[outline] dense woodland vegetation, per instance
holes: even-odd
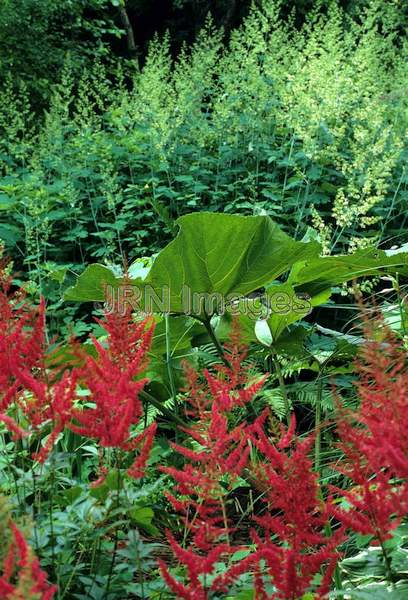
[[[408,273],[408,71],[408,6],[397,0],[321,1],[240,0],[2,0],[0,7],[0,529],[0,600],[89,600],[166,599],[310,600],[324,598],[404,600],[408,595],[408,370],[408,315],[406,288]]]

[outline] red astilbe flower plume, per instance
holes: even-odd
[[[374,322],[365,321],[365,343],[361,358],[357,364],[359,379],[356,386],[361,403],[358,411],[354,412],[339,409],[338,423],[339,445],[345,457],[342,465],[335,467],[352,481],[353,487],[347,491],[332,488],[334,492],[343,496],[351,506],[350,510],[336,509],[335,514],[347,526],[360,533],[373,535],[381,545],[408,512],[408,423],[406,418],[408,407],[408,384],[407,353],[380,319]]]
[[[229,553],[231,549],[228,543],[219,543],[210,548],[206,554],[195,552],[191,547],[187,550],[183,549],[176,541],[168,530],[167,536],[170,546],[175,556],[180,562],[186,566],[189,582],[186,586],[176,579],[170,574],[166,565],[163,560],[158,561],[159,567],[164,580],[172,591],[175,593],[177,598],[182,598],[186,600],[207,600],[209,591],[205,586],[201,580],[202,576],[211,575],[217,562],[221,559],[223,555]]]
[[[2,359],[0,365],[0,391],[2,395],[0,402],[0,419],[16,437],[26,436],[34,430],[38,430],[46,423],[51,423],[51,433],[45,445],[36,457],[39,460],[44,461],[58,436],[69,420],[75,389],[75,375],[67,371],[62,373],[46,368],[47,350],[45,337],[45,304],[43,298],[38,307],[34,307],[27,302],[23,291],[10,292],[10,280],[5,279],[2,283],[0,294],[0,352]],[[24,432],[5,411],[14,403],[22,410],[29,422],[32,430]]]
[[[90,392],[86,400],[94,405],[89,408],[73,408],[72,417],[79,424],[71,423],[70,428],[78,434],[97,439],[102,447],[132,451],[140,447],[140,456],[129,470],[130,475],[141,476],[153,439],[156,428],[155,423],[139,436],[132,438],[131,427],[138,424],[143,411],[139,394],[147,382],[146,378],[136,379],[147,366],[147,353],[150,347],[154,327],[152,321],[147,319],[137,323],[133,319],[129,310],[124,316],[118,313],[107,314],[104,320],[99,322],[108,333],[107,348],[93,337],[93,343],[97,357],[81,355],[84,363],[77,371],[78,380]]]
[[[172,447],[188,461],[181,470],[171,467],[161,467],[162,471],[170,475],[177,483],[175,490],[186,499],[180,501],[170,493],[166,494],[175,509],[183,514],[186,528],[192,535],[195,546],[203,551],[207,551],[211,548],[214,541],[226,535],[227,531],[222,514],[222,500],[225,494],[225,485],[228,480],[232,481],[241,474],[246,465],[249,454],[249,449],[242,425],[236,427],[229,432],[227,418],[219,413],[217,406],[214,404],[205,430],[202,422],[196,427],[186,430],[192,439],[196,441],[200,449],[196,451],[173,443]]]
[[[18,374],[19,381],[24,387],[25,393],[17,398],[17,402],[29,421],[33,429],[38,430],[49,422],[51,426],[51,431],[45,444],[39,452],[32,456],[40,462],[44,462],[52,450],[59,435],[70,422],[72,417],[73,403],[76,393],[77,376],[75,370],[65,370],[63,374],[58,373],[56,381],[49,381],[48,374],[44,369],[45,380],[37,379],[25,370]]]
[[[184,365],[187,382],[187,386],[184,391],[188,394],[188,401],[190,406],[186,411],[187,415],[197,420],[198,428],[200,422],[208,423],[208,412],[214,403],[221,413],[229,414],[236,408],[252,402],[255,397],[263,387],[268,375],[254,377],[250,375],[253,365],[246,362],[247,352],[247,347],[240,343],[240,334],[238,322],[234,321],[229,343],[225,345],[225,363],[220,363],[214,366],[214,370],[204,369],[203,376],[186,362]]]
[[[4,560],[2,571],[0,575],[0,600],[52,600],[57,590],[56,586],[52,586],[47,583],[47,576],[45,572],[41,570],[38,559],[33,553],[21,532],[14,523],[10,519],[9,527],[12,537],[7,553]]]
[[[255,574],[255,587],[258,598],[275,598],[285,600],[296,600],[309,590],[314,577],[324,566],[325,574],[316,593],[321,597],[328,593],[332,574],[339,557],[336,548],[341,540],[341,531],[329,538],[324,534],[330,515],[330,507],[323,500],[318,481],[318,475],[313,472],[312,463],[309,454],[314,441],[313,435],[301,440],[294,435],[295,419],[293,414],[289,429],[281,435],[280,439],[273,441],[265,434],[264,427],[268,412],[266,411],[252,426],[251,439],[263,458],[251,468],[265,494],[263,500],[266,506],[265,514],[254,517],[262,533],[254,530],[252,534],[256,548],[255,559],[265,561],[267,573],[277,591],[271,597],[267,593],[258,568]]]
[[[126,450],[131,450],[138,449],[139,453],[132,465],[128,470],[128,474],[135,479],[138,479],[144,476],[146,466],[154,440],[157,429],[157,423],[154,422],[149,426],[140,434],[135,437],[130,443],[126,445]]]
[[[205,586],[205,576],[212,573],[216,563],[242,547],[231,545],[230,536],[233,532],[228,523],[225,504],[225,498],[236,478],[241,475],[247,463],[250,450],[244,424],[231,427],[228,418],[235,408],[249,402],[262,387],[264,379],[249,383],[248,368],[242,363],[247,352],[237,344],[237,335],[225,354],[230,366],[216,365],[214,372],[204,371],[204,381],[193,368],[186,365],[187,386],[185,390],[188,395],[189,409],[185,412],[195,419],[195,424],[184,430],[193,442],[194,449],[174,443],[173,447],[185,460],[184,468],[164,467],[160,469],[175,479],[177,496],[168,493],[167,497],[176,511],[182,515],[185,529],[191,537],[188,549],[183,549],[169,532],[168,540],[175,556],[187,569],[188,583],[184,584],[174,578],[161,560],[160,567],[163,577],[172,591],[180,598],[205,600],[212,591],[225,588],[223,581],[217,580],[211,585]]]
[[[29,373],[34,369],[40,367],[43,361],[45,349],[45,304],[43,298],[38,307],[34,307],[26,301],[24,290],[11,291],[11,278],[6,276],[0,264],[0,354],[1,358],[0,365],[0,419],[18,438],[25,435],[23,431],[6,412],[15,398],[16,394],[21,386],[21,382],[18,376],[21,372]]]
[[[255,379],[250,377],[251,364],[246,364],[245,360],[247,356],[248,348],[240,343],[241,334],[238,322],[234,320],[229,343],[225,345],[225,354],[226,364],[217,365],[216,373],[211,373],[208,369],[204,370],[204,374],[206,382],[206,386],[211,395],[211,401],[217,404],[217,405],[222,412],[228,413],[238,406],[242,406],[252,401],[255,396],[262,388],[268,375]]]
[[[361,404],[357,420],[365,429],[365,435],[360,437],[359,447],[369,459],[371,468],[378,472],[382,467],[395,477],[403,479],[408,479],[408,424],[407,420],[408,398],[408,353],[396,339],[390,330],[380,321],[374,324],[367,321],[365,328],[366,342],[363,349],[362,360],[358,364],[359,379],[356,385]],[[380,327],[383,332],[383,340],[375,341]]]

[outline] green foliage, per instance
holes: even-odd
[[[107,40],[121,35],[121,31],[114,23],[108,11],[110,4],[109,0],[71,0],[63,2],[54,2],[50,0],[21,0],[16,3],[11,0],[3,0],[0,6],[0,37],[2,41],[0,52],[0,82],[6,75],[14,82],[22,82],[30,91],[33,100],[41,106],[49,99],[49,86],[58,81],[67,53],[71,54],[75,74],[79,74],[82,69],[88,67],[96,57],[106,57],[108,50]]]
[[[19,522],[33,520],[30,542],[53,581],[58,581],[61,600],[142,598],[171,599],[156,568],[156,558],[165,552],[163,530],[183,527],[162,494],[170,481],[153,470],[160,464],[179,466],[168,441],[183,439],[186,399],[182,362],[186,359],[202,371],[224,359],[222,344],[229,340],[234,312],[251,360],[251,383],[269,372],[264,390],[234,418],[252,419],[270,407],[272,430],[294,410],[301,433],[316,429],[314,466],[324,485],[346,481],[332,467],[341,457],[334,438],[335,389],[345,407],[356,407],[353,360],[364,338],[342,330],[342,306],[331,299],[345,284],[370,277],[370,290],[386,277],[388,301],[379,300],[384,320],[407,346],[408,319],[402,278],[408,274],[408,254],[405,233],[408,210],[407,135],[408,128],[406,10],[396,1],[325,2],[260,0],[249,10],[247,1],[173,0],[169,34],[152,39],[141,64],[115,57],[111,47],[124,54],[124,32],[119,27],[120,8],[126,8],[134,21],[153,8],[147,0],[71,0],[59,3],[48,0],[2,0],[0,12],[0,260],[4,244],[19,272],[13,283],[22,283],[30,296],[46,295],[49,332],[82,337],[92,330],[102,345],[107,340],[99,325],[89,324],[91,310],[82,302],[104,302],[107,285],[116,288],[125,283],[155,292],[159,301],[169,287],[171,315],[155,312],[156,327],[149,355],[148,384],[142,394],[144,419],[134,429],[135,435],[155,420],[160,427],[145,477],[137,483],[122,479],[108,450],[109,473],[100,485],[89,486],[99,468],[98,448],[89,439],[82,443],[72,432],[61,434],[51,460],[41,465],[30,460],[35,444],[0,433],[0,493],[0,531],[12,512]],[[387,544],[399,580],[393,589],[387,587],[382,553],[361,535],[349,539],[337,578],[343,586],[333,597],[362,598],[406,598],[407,525],[402,525]],[[260,500],[250,480],[239,479],[228,509],[238,504],[240,527]],[[214,295],[190,317],[182,301],[183,285],[192,293]],[[252,599],[252,576],[245,574],[228,593],[230,598]],[[208,7],[216,10],[192,45],[174,53],[174,46],[204,22]],[[226,37],[213,22],[229,31],[243,11],[250,11],[243,23]],[[68,346],[60,346],[56,359],[62,363],[73,360]],[[230,298],[227,314],[222,314],[217,300]],[[174,32],[174,23],[188,22],[188,31]],[[328,311],[316,311],[310,324],[309,309],[323,306]],[[276,300],[282,308],[264,317]],[[240,505],[239,487],[249,508]],[[135,41],[143,56],[142,40]]]
[[[185,313],[202,320],[229,310],[253,320],[255,314],[262,318],[262,304],[255,299],[248,299],[248,294],[266,286],[264,301],[271,311],[268,321],[270,338],[275,342],[289,325],[306,316],[311,308],[328,300],[334,287],[344,282],[386,273],[408,275],[408,253],[402,252],[390,254],[373,248],[361,249],[352,254],[326,257],[318,255],[321,248],[315,241],[297,242],[285,233],[267,216],[246,217],[237,215],[225,215],[201,212],[178,218],[179,234],[157,255],[144,278],[121,277],[113,270],[98,264],[89,265],[74,285],[65,292],[65,301],[103,301],[107,295],[107,286],[117,289],[134,286],[133,295],[117,297],[119,302],[134,302],[133,307],[151,312],[176,314]],[[261,338],[255,327],[256,337],[266,346],[264,324]],[[276,279],[289,272],[287,282],[281,283]]]
[[[407,203],[406,144],[407,116],[406,83],[407,45],[398,27],[403,17],[394,3],[381,12],[382,3],[374,2],[354,20],[332,4],[326,15],[310,19],[300,31],[281,19],[279,4],[266,2],[252,11],[240,29],[232,33],[228,48],[210,21],[190,49],[184,48],[174,62],[171,57],[168,38],[153,40],[142,71],[118,66],[114,72],[96,57],[91,68],[83,64],[78,78],[78,62],[73,53],[56,75],[61,80],[52,87],[52,96],[43,119],[34,119],[31,94],[26,83],[14,85],[4,81],[0,101],[2,175],[0,179],[0,233],[18,266],[27,272],[35,287],[54,300],[59,296],[62,274],[67,273],[66,286],[88,261],[117,264],[157,252],[174,234],[174,219],[195,210],[268,215],[298,241],[314,226],[326,252],[340,252],[385,241],[391,245],[401,240]]]
[[[339,565],[345,582],[345,589],[344,594],[339,594],[339,598],[346,596],[353,600],[373,598],[375,599],[388,598],[392,600],[404,599],[408,590],[404,575],[393,588],[383,581],[385,571],[384,562],[379,548],[374,546],[367,547],[367,536],[356,536],[357,554],[344,559]],[[391,539],[386,542],[395,571],[402,574],[406,574],[408,545],[407,532],[407,525],[403,524],[395,531]]]
[[[170,293],[168,311],[176,313],[186,312],[186,305],[183,301],[183,287],[186,286],[191,294],[214,294],[215,299],[235,298],[249,293],[269,282],[288,270],[297,259],[317,256],[319,245],[313,242],[308,244],[296,242],[279,229],[277,225],[267,217],[242,217],[234,215],[223,215],[207,213],[185,215],[178,220],[180,231],[175,240],[158,254],[145,280],[134,280],[138,287],[152,286],[160,299],[162,291],[168,289]],[[78,284],[80,289],[78,296],[75,288],[68,289],[65,295],[66,300],[83,300],[85,295],[88,300],[103,299],[103,283],[112,284],[113,273],[99,265],[93,265],[79,279]],[[198,316],[205,314],[205,305],[195,311]],[[207,313],[217,312],[216,305],[211,309],[207,307]],[[92,287],[86,287],[89,276]]]

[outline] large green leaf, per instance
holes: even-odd
[[[268,319],[268,323],[274,342],[278,339],[288,326],[304,318],[310,313],[312,309],[322,301],[326,301],[329,297],[330,293],[325,296],[321,295],[319,298],[315,297],[311,297],[307,294],[301,295],[288,283],[283,283],[270,286],[267,291],[270,314]]]
[[[389,255],[384,251],[373,248],[357,250],[354,254],[324,257],[316,256],[309,259],[305,257],[299,262],[294,265],[288,279],[288,283],[292,284],[299,291],[304,291],[313,297],[326,292],[332,287],[359,278],[388,273],[399,273],[408,277],[408,252],[401,252],[397,254]]]
[[[194,213],[178,218],[179,233],[176,238],[159,253],[145,278],[130,279],[134,302],[138,308],[153,312],[185,313],[201,316],[222,312],[232,298],[241,298],[264,286],[268,286],[284,273],[290,271],[286,285],[294,299],[302,293],[309,295],[312,307],[326,301],[329,297],[333,286],[361,277],[387,273],[400,273],[408,276],[408,253],[402,252],[390,255],[383,251],[372,248],[359,250],[351,255],[325,257],[319,256],[320,247],[315,241],[297,242],[287,235],[267,216],[248,217],[214,213]],[[84,301],[103,300],[107,286],[111,289],[119,287],[125,282],[106,267],[96,264],[89,267],[78,279],[76,285],[68,289],[64,296],[66,300]],[[303,316],[302,311],[297,309],[285,315],[275,316],[270,323],[275,339],[282,333],[283,329]]]
[[[298,294],[294,288],[287,283],[275,283],[268,287],[262,297],[255,299],[243,299],[237,306],[239,310],[239,324],[242,336],[247,343],[258,340],[265,346],[276,346],[277,341],[290,325],[305,318],[315,306],[329,298],[330,292],[325,296],[314,297]],[[228,339],[230,333],[231,317],[225,316],[217,328],[217,335],[223,339]],[[235,307],[233,312],[238,316]]]
[[[123,280],[116,277],[112,270],[107,267],[97,263],[88,266],[82,274],[78,278],[74,286],[68,288],[65,292],[64,299],[68,301],[85,302],[91,301],[104,302],[106,299],[106,286],[111,286],[117,289]]]
[[[297,260],[318,257],[320,246],[315,242],[297,242],[287,235],[267,216],[246,217],[235,215],[208,213],[195,213],[178,218],[179,235],[158,254],[146,279],[133,282],[142,292],[151,291],[161,299],[169,312],[176,313],[188,312],[189,305],[194,314],[202,315],[206,312],[213,313],[219,309],[219,302],[214,295],[207,306],[193,305],[194,294],[218,294],[223,298],[246,295],[272,281],[290,269]],[[104,266],[94,264],[84,272],[75,285],[66,292],[65,300],[100,300],[104,282],[119,286],[121,281],[113,276],[109,279]],[[139,305],[143,308],[147,303],[144,295]]]
[[[295,241],[288,236],[267,216],[248,217],[233,215],[210,213],[189,214],[178,220],[180,231],[176,239],[172,242],[158,255],[146,280],[156,289],[163,289],[167,286],[170,291],[171,312],[185,312],[182,298],[183,286],[187,286],[192,294],[220,294],[225,298],[232,295],[243,296],[272,281],[288,270],[297,260],[319,256],[319,245],[313,242],[307,244]]]

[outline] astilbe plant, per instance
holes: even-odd
[[[359,440],[359,449],[369,458],[371,467],[377,472],[383,468],[392,476],[402,480],[408,478],[408,427],[406,417],[408,405],[408,353],[382,321],[373,322],[367,321],[365,328],[366,341],[362,353],[362,358],[357,365],[359,376],[357,389],[361,404],[357,420],[363,427]],[[380,339],[374,339],[380,335]]]
[[[147,365],[147,353],[150,347],[154,326],[151,320],[134,321],[129,310],[123,315],[118,312],[106,314],[104,320],[98,321],[108,333],[106,347],[93,337],[93,344],[96,356],[84,355],[83,351],[79,352],[84,364],[76,370],[77,380],[89,393],[85,400],[93,405],[89,407],[74,407],[71,411],[72,421],[69,426],[71,430],[83,436],[97,439],[101,448],[111,448],[119,451],[132,452],[139,448],[139,455],[128,471],[129,475],[137,478],[142,476],[144,468],[154,437],[157,425],[153,423],[139,435],[132,437],[132,427],[138,424],[143,411],[142,403],[138,395],[148,381],[140,376]]]
[[[211,585],[206,583],[206,577],[214,572],[217,563],[242,547],[231,544],[232,529],[229,525],[226,510],[225,498],[233,483],[243,472],[248,461],[250,450],[244,425],[230,426],[229,418],[234,408],[250,402],[260,390],[264,382],[264,378],[250,382],[248,371],[243,364],[246,352],[237,343],[236,334],[225,355],[226,365],[217,365],[214,374],[204,370],[204,382],[196,371],[186,365],[186,375],[188,383],[186,390],[189,406],[186,412],[195,419],[192,426],[184,430],[197,448],[193,449],[173,443],[173,448],[186,459],[183,468],[161,467],[162,471],[170,475],[176,482],[177,499],[173,494],[167,493],[167,497],[174,509],[182,515],[186,536],[191,537],[187,550],[178,543],[169,531],[167,535],[169,543],[177,560],[187,568],[188,582],[184,584],[174,578],[163,561],[159,562],[162,575],[169,587],[178,597],[188,600],[205,600],[215,590],[224,588],[224,583],[216,577]]]
[[[281,436],[274,439],[268,436],[265,431],[267,412],[252,425],[251,439],[259,454],[259,459],[250,467],[258,480],[258,485],[264,489],[263,501],[265,506],[263,514],[253,517],[259,527],[253,530],[252,535],[256,550],[254,556],[257,566],[255,570],[255,583],[256,597],[263,600],[270,599],[295,600],[311,589],[314,577],[324,570],[324,575],[314,592],[319,597],[324,597],[329,591],[333,572],[339,558],[339,554],[336,549],[343,537],[340,529],[333,535],[327,536],[328,524],[331,517],[331,504],[325,501],[318,480],[318,474],[313,471],[313,463],[309,456],[314,440],[312,434],[302,440],[295,435],[295,418],[292,414],[290,426],[285,432],[282,428]],[[262,571],[268,574],[271,582],[276,590],[270,596],[267,592]]]
[[[107,331],[106,341],[93,340],[87,351],[76,340],[71,343],[68,360],[62,367],[57,355],[49,353],[46,337],[45,306],[43,299],[37,309],[30,304],[21,290],[13,292],[10,279],[3,277],[0,292],[0,349],[3,359],[0,365],[0,420],[17,439],[39,433],[39,439],[43,438],[41,450],[32,457],[43,463],[49,455],[62,432],[67,428],[84,437],[97,440],[101,456],[105,448],[112,449],[116,459],[116,466],[121,470],[124,462],[131,465],[126,472],[135,479],[143,477],[157,427],[155,422],[140,433],[140,420],[144,410],[139,395],[147,381],[142,375],[146,365],[154,327],[151,318],[136,322],[130,312],[106,314],[98,323]],[[46,576],[17,526],[7,517],[6,521],[10,539],[6,556],[0,555],[4,567],[0,579],[0,598],[7,600],[51,600],[56,589],[46,583]],[[117,538],[108,583],[109,587],[113,570]],[[101,466],[102,477],[108,472],[107,467]],[[117,493],[117,510],[121,496]]]
[[[42,298],[37,308],[28,302],[22,289],[11,291],[11,279],[3,273],[1,279],[0,302],[0,353],[2,357],[0,368],[0,419],[17,438],[25,437],[34,431],[40,431],[44,425],[51,425],[51,432],[45,445],[35,456],[39,461],[44,461],[52,448],[54,443],[69,421],[76,387],[76,376],[74,371],[47,368],[46,362],[50,358],[47,354],[45,315],[45,304]],[[10,408],[19,409],[30,426],[30,431],[23,429],[7,412]]]
[[[24,385],[25,391],[22,397],[18,399],[17,403],[22,409],[32,428],[39,431],[46,425],[50,423],[51,431],[40,451],[35,453],[32,457],[40,462],[44,462],[52,450],[56,441],[71,419],[73,402],[76,394],[76,370],[66,370],[62,375],[58,373],[56,381],[50,381],[48,377],[39,380],[26,370],[19,374],[19,382]]]
[[[185,458],[184,468],[162,467],[163,471],[171,475],[176,482],[177,497],[168,493],[168,498],[176,511],[182,514],[187,534],[191,535],[189,546],[184,549],[169,532],[168,540],[175,557],[187,570],[188,583],[175,579],[161,560],[160,567],[164,579],[172,591],[180,598],[200,600],[208,598],[216,591],[227,592],[239,576],[249,572],[253,573],[256,598],[264,600],[271,599],[296,600],[312,588],[314,577],[322,573],[320,583],[313,589],[318,597],[324,597],[329,591],[333,571],[339,558],[337,548],[343,537],[341,528],[334,534],[325,535],[332,515],[330,502],[325,502],[309,454],[314,441],[313,435],[301,440],[295,435],[296,423],[294,415],[287,430],[282,425],[278,434],[269,438],[265,431],[271,418],[267,409],[252,424],[244,422],[233,427],[229,426],[234,408],[253,400],[264,384],[265,377],[252,382],[244,360],[246,352],[239,344],[237,331],[234,331],[232,344],[225,355],[225,365],[217,365],[213,372],[204,371],[204,384],[198,374],[192,367],[187,368],[189,415],[195,418],[194,425],[185,431],[195,441],[198,448],[194,450],[173,443],[174,449]],[[256,524],[252,530],[253,550],[231,543],[236,530],[227,523],[225,496],[235,478],[249,474],[262,492],[264,508],[261,514],[253,517]],[[224,561],[224,572],[212,578],[211,583],[206,586],[206,576],[215,572],[216,562]],[[238,562],[230,563],[228,559],[238,548],[247,550],[247,556]],[[271,583],[273,592],[267,591]]]
[[[38,307],[34,307],[27,301],[23,290],[12,291],[12,279],[6,274],[4,260],[0,265],[0,354],[1,358],[0,365],[0,419],[18,438],[25,435],[24,431],[7,412],[14,401],[21,387],[21,373],[30,373],[33,369],[40,368],[43,363],[45,340],[45,305],[42,299]]]
[[[384,543],[408,512],[408,425],[407,421],[408,393],[407,353],[379,317],[376,321],[365,320],[365,345],[357,367],[359,378],[356,385],[361,404],[357,412],[348,411],[340,406],[337,424],[340,441],[339,445],[345,457],[338,470],[348,478],[352,485],[348,490],[333,489],[334,493],[343,497],[347,504],[348,508],[336,508],[335,513],[337,518],[354,531],[373,536],[383,549],[388,575],[392,579],[391,566]]]
[[[2,560],[0,567],[0,600],[52,600],[56,592],[56,586],[48,584],[46,574],[40,567],[39,561],[28,544],[24,535],[9,515],[9,508],[4,499],[0,497],[0,531],[2,543],[2,549],[0,553]]]
[[[62,369],[47,351],[45,317],[45,304],[42,299],[38,308],[26,301],[23,290],[11,291],[11,279],[5,276],[4,270],[0,272],[1,283],[0,296],[0,351],[2,358],[0,365],[0,420],[18,439],[34,432],[43,432],[45,428],[51,429],[46,442],[34,457],[41,462],[45,461],[62,431],[67,427],[80,435],[98,440],[100,448],[112,448],[126,452],[132,452],[138,449],[138,456],[127,472],[134,478],[142,477],[156,429],[155,423],[135,437],[130,429],[138,424],[143,411],[139,394],[148,380],[140,377],[147,364],[147,355],[151,342],[154,327],[150,320],[135,322],[129,310],[124,315],[118,312],[107,314],[99,323],[107,332],[106,347],[100,342],[93,338],[94,357],[87,353],[76,342],[72,343],[72,352],[80,366],[66,364]],[[88,392],[87,400],[92,406],[85,407],[78,404],[78,388],[81,384]],[[22,428],[8,412],[20,410],[29,428]]]

